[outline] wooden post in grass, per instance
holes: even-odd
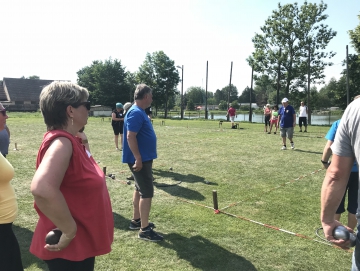
[[[213,204],[215,212],[217,209],[218,211],[218,206],[217,191],[215,190],[213,190]]]
[[[105,176],[106,174],[106,167],[103,167],[103,172]]]
[[[15,143],[15,147],[14,150],[17,151],[18,150],[17,147],[17,143]]]

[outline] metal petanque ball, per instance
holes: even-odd
[[[129,181],[127,181],[127,184],[130,185],[132,183]]]
[[[55,229],[51,231],[46,235],[45,242],[45,243],[50,245],[54,245],[58,243],[62,234],[62,233],[59,229]]]
[[[205,180],[205,183],[207,184],[211,183],[207,180]]]
[[[171,168],[170,166],[169,170],[173,170],[172,166]]]
[[[110,173],[109,172],[108,177],[112,177],[112,174]]]
[[[111,178],[114,179],[115,179],[115,175],[112,175]]]

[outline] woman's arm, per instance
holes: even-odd
[[[60,190],[60,187],[69,164],[72,153],[72,145],[69,139],[63,137],[59,137],[53,141],[44,156],[41,163],[36,171],[31,184],[31,191],[34,197],[36,204],[42,213],[52,221],[63,233],[64,238],[61,238],[58,244],[50,246],[46,244],[46,248],[52,251],[64,248],[69,244],[71,240],[76,234],[77,228],[76,223],[71,214],[65,199]]]

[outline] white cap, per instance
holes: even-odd
[[[283,98],[282,101],[283,102],[281,103],[288,102],[288,99],[287,98]]]

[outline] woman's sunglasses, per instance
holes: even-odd
[[[4,117],[8,114],[6,114],[6,109],[1,109],[0,111]]]
[[[74,108],[78,108],[79,106],[84,105],[89,112],[91,107],[91,102],[89,101],[85,101],[87,102],[81,102],[70,106],[73,106]]]

